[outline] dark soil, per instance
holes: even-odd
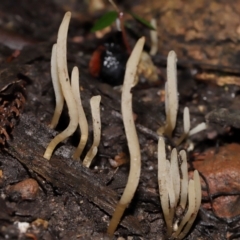
[[[0,104],[7,102],[6,109],[0,106],[0,142],[1,146],[0,167],[0,239],[39,239],[43,240],[58,239],[107,239],[106,232],[109,221],[126,184],[129,169],[127,143],[121,117],[120,102],[121,92],[89,74],[88,65],[92,54],[103,40],[96,39],[90,28],[101,13],[89,14],[86,1],[53,1],[1,0],[0,6]],[[182,129],[182,113],[185,106],[190,108],[192,127],[204,121],[209,121],[208,130],[200,133],[191,138],[195,146],[194,151],[189,153],[191,161],[196,152],[202,152],[210,147],[215,147],[234,142],[240,143],[239,133],[240,123],[239,117],[240,69],[236,63],[239,51],[234,46],[234,36],[229,35],[229,40],[221,40],[224,51],[221,56],[223,60],[215,62],[216,56],[210,53],[215,43],[219,52],[219,34],[208,42],[208,31],[204,40],[198,35],[198,41],[194,40],[195,35],[184,40],[176,30],[171,33],[162,34],[160,44],[161,48],[153,60],[158,69],[159,79],[155,87],[147,82],[141,83],[133,89],[133,110],[136,115],[136,123],[142,155],[142,169],[140,181],[137,191],[116,232],[114,239],[166,239],[166,230],[159,198],[157,178],[157,129],[163,125],[165,119],[164,104],[160,90],[164,89],[166,58],[168,48],[176,50],[178,56],[178,81],[180,108],[177,128],[174,134],[180,136]],[[102,95],[101,106],[102,136],[98,152],[90,169],[83,167],[81,163],[71,159],[74,148],[78,145],[79,131],[59,146],[49,162],[42,157],[51,138],[68,125],[68,113],[65,107],[57,128],[52,131],[48,126],[51,120],[55,105],[54,93],[50,75],[50,66],[51,48],[56,39],[58,28],[64,13],[68,8],[74,12],[70,25],[68,41],[68,68],[72,69],[76,64],[80,70],[80,85],[83,90],[81,95],[92,135],[91,118],[89,98],[98,94]],[[186,239],[238,239],[240,221],[236,221],[217,218],[213,213],[202,208],[195,223]],[[192,4],[192,9],[188,12],[185,7],[164,6],[156,1],[134,1],[130,4],[124,1],[118,1],[120,7],[134,10],[147,18],[150,11],[146,13],[148,2],[152,2],[152,14],[160,19],[159,25],[167,12],[177,11],[183,22],[187,14],[200,13],[203,7]],[[128,33],[130,45],[136,41],[140,32],[147,37],[146,51],[150,46],[149,31],[130,19],[128,20],[132,30]],[[118,169],[111,167],[110,160],[124,153],[123,163]],[[205,49],[206,58],[197,57],[192,53],[194,49],[199,52]],[[27,232],[21,232],[18,223],[30,223]],[[230,77],[223,84],[218,84],[218,76]],[[215,1],[222,12],[225,8],[224,1]],[[15,49],[20,49],[20,55],[14,58]],[[167,27],[160,25],[161,31],[168,32]],[[87,150],[91,146],[92,137],[87,142]],[[204,73],[213,74],[214,78],[205,77]],[[199,23],[205,17],[204,12],[199,17]],[[227,52],[227,45],[233,37],[233,41]],[[217,27],[218,23],[212,21],[212,28]],[[8,137],[2,130],[7,129]],[[180,148],[187,147],[185,142]]]

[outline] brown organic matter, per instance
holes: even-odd
[[[25,85],[24,81],[18,80],[12,81],[12,82],[4,86],[0,91],[0,145],[5,146],[7,140],[9,140],[13,129],[23,109],[25,102],[24,89],[24,85]]]
[[[99,39],[89,30],[103,12],[88,12],[87,1],[52,0],[28,1],[1,0],[0,5],[0,28],[15,33],[11,38],[12,46],[19,46],[22,40],[20,36],[32,43],[22,48],[14,59],[15,50],[8,48],[0,33],[0,128],[1,153],[0,158],[0,238],[17,239],[91,239],[95,240],[104,239],[110,219],[126,184],[129,171],[129,162],[122,164],[116,157],[114,163],[120,166],[114,169],[109,162],[117,156],[125,155],[125,159],[130,159],[120,111],[120,91],[90,75],[88,71],[89,62],[94,51],[100,45],[104,45],[105,38]],[[207,130],[190,137],[194,144],[194,150],[189,152],[189,166],[194,165],[205,177],[206,183],[202,178],[203,196],[202,207],[186,240],[233,239],[239,238],[240,221],[239,205],[238,160],[237,162],[240,128],[239,120],[240,92],[239,78],[240,74],[239,62],[240,10],[238,1],[161,1],[153,0],[131,1],[117,1],[120,9],[124,11],[131,11],[148,20],[156,17],[159,40],[158,53],[151,58],[157,69],[159,80],[154,85],[140,78],[140,83],[132,89],[133,99],[133,111],[137,117],[135,121],[140,145],[142,161],[140,181],[132,202],[128,207],[115,234],[113,239],[166,239],[166,228],[159,199],[157,179],[157,130],[165,123],[164,94],[164,83],[166,79],[166,58],[169,51],[174,50],[179,58],[177,64],[178,70],[179,112],[176,127],[173,133],[175,141],[182,133],[182,115],[185,105],[189,108],[192,127],[206,120],[209,126]],[[42,158],[48,142],[68,126],[68,110],[64,107],[59,123],[54,131],[49,128],[55,104],[50,72],[50,61],[52,45],[55,41],[59,25],[66,10],[71,10],[72,16],[68,37],[67,58],[69,69],[79,66],[81,98],[89,125],[92,126],[89,99],[95,95],[101,95],[101,110],[102,132],[99,150],[89,170],[84,168],[81,163],[73,161],[72,156],[78,144],[80,134],[79,130],[71,137],[58,146],[49,162]],[[8,196],[7,188],[20,183],[26,179],[34,179],[39,186],[37,194],[32,199],[12,198]],[[127,35],[131,48],[142,34],[146,37],[145,51],[150,49],[149,29],[145,29],[125,13],[127,25],[131,28]],[[15,222],[28,222],[30,226],[26,234],[21,234]],[[174,143],[166,138],[167,151]],[[114,9],[106,2],[104,12]],[[183,142],[178,150],[189,147],[188,143]],[[86,149],[90,148],[93,138],[86,143]],[[201,155],[202,159],[196,157],[196,152]],[[208,182],[210,193],[206,191]],[[44,224],[36,224],[37,219]],[[91,126],[88,135],[92,136]],[[204,82],[200,79],[205,75]],[[86,150],[81,155],[86,156]],[[204,152],[209,154],[202,156]]]
[[[230,219],[240,214],[240,181],[239,177],[240,167],[240,150],[240,144],[233,143],[223,146],[218,149],[214,148],[208,150],[197,157],[193,164],[194,168],[195,168],[205,177],[202,180],[202,187],[204,190],[203,197],[209,201],[206,204],[206,208],[211,208],[218,217]],[[211,205],[208,204],[211,199]]]

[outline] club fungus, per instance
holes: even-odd
[[[92,116],[93,127],[93,131],[94,137],[92,146],[86,155],[83,161],[83,165],[87,167],[89,167],[93,158],[94,158],[97,152],[98,147],[100,142],[101,130],[100,108],[100,104],[101,96],[93,96],[90,101]]]
[[[51,61],[51,75],[55,94],[56,102],[55,112],[50,125],[51,128],[55,128],[58,123],[63,107],[65,98],[69,114],[70,121],[68,127],[54,138],[49,144],[44,154],[44,158],[49,160],[56,146],[65,139],[74,133],[79,124],[81,135],[80,140],[77,148],[73,156],[74,159],[79,159],[86,145],[88,138],[88,123],[82,106],[79,85],[79,72],[77,67],[73,68],[71,76],[71,83],[68,75],[67,60],[66,54],[67,52],[67,36],[68,28],[71,16],[71,12],[67,12],[64,17],[59,29],[57,43],[53,45]],[[93,146],[91,147],[84,160],[84,165],[89,167],[94,156],[96,155],[100,141],[101,130],[100,111],[99,105],[101,97],[99,96],[95,96],[90,100],[93,123],[94,138]]]
[[[180,145],[181,142],[189,136],[190,128],[190,117],[189,108],[187,107],[184,108],[183,117],[183,132],[180,138],[178,140],[177,138],[176,144],[177,146]]]
[[[162,127],[158,129],[158,134],[160,135],[164,135],[172,139],[172,135],[174,130],[176,126],[178,109],[178,102],[177,79],[177,69],[176,65],[177,61],[176,53],[174,51],[170,51],[168,55],[167,62],[167,80],[165,84],[165,105],[166,121],[165,126]],[[181,137],[175,142],[176,146],[177,146],[184,140],[189,136],[190,136],[199,132],[206,129],[207,127],[206,123],[201,123],[191,130],[190,129],[190,116],[188,107],[185,107],[184,111],[183,118],[184,131]]]
[[[187,160],[186,153],[183,149],[178,155],[176,149],[173,149],[171,153],[170,161],[166,159],[165,143],[162,137],[159,137],[158,148],[158,174],[159,192],[162,209],[167,227],[167,232],[168,236],[172,238],[183,239],[189,231],[196,217],[201,204],[201,186],[199,174],[197,170],[194,171],[194,178],[188,181],[188,177]]]
[[[67,12],[64,17],[59,29],[57,42],[56,46],[56,50],[57,70],[60,84],[62,92],[68,108],[70,120],[68,127],[62,132],[55,137],[49,144],[44,154],[44,158],[50,159],[53,151],[57,145],[65,139],[72,135],[76,129],[78,125],[78,119],[77,106],[76,102],[73,97],[70,83],[70,79],[68,74],[66,54],[66,45],[68,28],[71,16],[71,12]]]
[[[56,44],[54,44],[52,49],[51,62],[51,76],[53,84],[53,89],[54,87],[56,105],[54,113],[50,126],[53,129],[57,126],[59,119],[63,109],[64,103],[64,99],[58,76],[57,61],[57,55],[56,48]]]
[[[135,126],[133,117],[132,106],[132,96],[131,89],[134,85],[137,68],[141,55],[145,41],[144,36],[138,40],[127,62],[122,92],[121,103],[121,108],[123,119],[124,126],[130,154],[130,170],[127,183],[122,196],[119,202],[116,207],[115,211],[110,222],[107,233],[111,236],[113,235],[118,225],[125,210],[131,201],[133,197],[139,182],[140,173],[141,167],[141,161],[140,148]]]
[[[176,125],[177,116],[178,108],[178,102],[177,81],[177,75],[176,64],[177,60],[176,55],[174,51],[170,51],[168,55],[167,62],[167,81],[165,84],[165,97],[166,95],[165,102],[166,121],[166,125],[164,131],[164,132],[167,136],[171,138],[172,137],[172,133]]]
[[[77,67],[74,67],[72,72],[72,76],[71,83],[73,96],[77,104],[78,112],[79,125],[81,134],[79,143],[77,148],[73,156],[73,159],[77,160],[80,159],[81,154],[84,149],[88,139],[88,125],[85,113],[82,105],[80,93],[79,88],[79,81],[78,83],[79,76],[79,72]]]
[[[158,50],[158,37],[157,26],[157,22],[155,18],[152,18],[150,24],[151,22],[151,24],[155,29],[156,30],[151,30],[150,33],[151,45],[150,54],[151,56],[155,56],[157,54]]]

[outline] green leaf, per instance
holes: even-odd
[[[94,25],[91,30],[91,32],[95,32],[99,30],[101,30],[109,26],[117,19],[118,15],[119,14],[115,11],[110,11],[106,13],[98,20],[97,21]]]
[[[152,30],[156,30],[151,24],[150,22],[149,22],[143,18],[134,13],[129,13],[134,19],[142,24],[148,28]]]

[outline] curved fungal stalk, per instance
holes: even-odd
[[[150,24],[151,22],[151,25],[156,29],[154,30],[150,30],[151,47],[150,51],[150,55],[153,56],[157,54],[158,50],[158,37],[157,26],[157,22],[155,18],[152,18]]]
[[[177,237],[181,232],[186,223],[188,222],[191,216],[194,212],[195,208],[195,197],[196,199],[195,191],[195,187],[194,180],[191,179],[189,182],[189,185],[188,190],[189,188],[188,197],[188,209],[181,222],[177,230],[172,236],[173,237]]]
[[[167,235],[170,236],[172,232],[173,226],[174,211],[176,206],[176,199],[174,189],[173,180],[171,174],[171,165],[169,161],[170,160],[166,160],[166,184],[168,190],[169,206],[169,215],[168,219],[169,221],[167,227]]]
[[[172,175],[171,172],[171,164],[169,160],[166,160],[166,178],[168,193],[169,198],[170,210],[175,208],[176,204],[176,200],[174,188]]]
[[[165,102],[166,122],[166,126],[164,130],[164,134],[171,138],[172,137],[172,133],[176,125],[177,116],[178,108],[178,102],[177,81],[177,69],[176,65],[177,61],[176,53],[174,51],[170,51],[168,55],[167,62],[167,81],[165,85],[165,91],[166,97]]]
[[[191,228],[193,223],[195,220],[201,204],[202,193],[201,190],[201,184],[199,174],[197,170],[195,170],[194,173],[194,177],[193,177],[195,189],[195,208],[193,213],[187,223],[183,230],[178,237],[178,239],[183,239],[187,234]]]
[[[170,174],[172,179],[174,192],[175,196],[175,206],[174,206],[175,208],[179,200],[180,190],[180,176],[179,169],[178,156],[176,148],[174,148],[171,153],[171,161]]]
[[[178,161],[178,157],[177,150],[173,149],[171,153],[171,161],[167,160],[166,157],[165,144],[163,138],[159,136],[158,147],[158,176],[159,192],[162,209],[164,217],[167,227],[167,235],[172,239],[183,239],[189,231],[196,217],[201,204],[201,187],[200,178],[197,170],[194,171],[194,175],[193,180],[188,181],[188,175],[187,158],[186,151],[183,150],[179,152],[180,162]],[[185,214],[182,219],[182,213],[184,214],[186,207],[188,201],[188,207]],[[181,223],[178,225],[179,221]],[[180,211],[183,213],[178,212]]]
[[[71,82],[71,84],[73,96],[76,102],[78,110],[78,118],[81,136],[80,139],[78,146],[73,156],[73,159],[78,160],[80,160],[80,157],[86,145],[86,143],[88,139],[88,124],[84,110],[82,105],[80,93],[79,80],[79,72],[78,67],[75,66],[72,71]]]
[[[184,126],[183,127],[185,136],[186,134],[187,136],[190,130],[190,117],[189,108],[187,107],[184,108],[183,118],[183,122]]]
[[[180,204],[181,208],[184,209],[186,208],[188,192],[188,174],[187,157],[186,152],[185,150],[181,150],[179,154],[182,162],[180,169],[181,169],[181,176],[182,174],[181,181],[181,187]]]
[[[171,179],[173,192],[174,192],[174,205],[170,206],[170,211],[171,221],[173,224],[174,215],[179,201],[180,195],[180,177],[179,166],[177,149],[175,148],[174,148],[171,153],[170,160],[170,168],[169,175]],[[173,225],[172,229],[174,230],[176,228],[174,224]],[[169,199],[171,199],[170,196],[169,194]],[[169,191],[170,193],[170,189],[169,187]],[[176,225],[177,227],[177,224]]]
[[[160,198],[162,209],[164,216],[165,221],[167,226],[167,232],[169,236],[172,232],[172,220],[170,215],[169,202],[169,190],[167,184],[168,178],[167,163],[165,147],[165,143],[163,138],[161,137],[159,137],[158,146],[158,179]]]
[[[115,211],[110,222],[107,233],[111,236],[113,235],[118,225],[125,210],[131,201],[133,197],[139,182],[140,173],[141,169],[141,159],[140,148],[132,112],[132,96],[131,89],[134,85],[135,78],[138,64],[140,60],[141,55],[145,41],[144,36],[138,40],[127,62],[122,92],[121,104],[121,108],[123,119],[124,126],[130,154],[130,170],[127,183],[122,196],[119,202],[116,207]]]
[[[87,167],[90,167],[92,160],[95,156],[97,152],[100,141],[101,135],[101,127],[100,110],[100,106],[101,96],[99,95],[97,96],[93,96],[90,100],[91,111],[92,115],[93,129],[93,135],[94,135],[93,139],[93,143],[91,147],[85,157],[83,161],[83,165]]]
[[[76,129],[78,125],[78,119],[77,106],[71,90],[70,81],[68,74],[66,54],[67,36],[68,28],[71,16],[71,12],[67,12],[64,17],[59,29],[57,43],[57,67],[59,79],[64,98],[65,98],[69,113],[70,121],[68,127],[62,132],[55,137],[49,144],[45,152],[43,157],[49,160],[51,158],[52,154],[52,153],[57,145],[65,139],[73,134]]]
[[[175,128],[177,119],[178,106],[178,102],[177,79],[177,67],[176,65],[177,61],[177,57],[175,52],[174,51],[170,51],[168,55],[167,62],[167,80],[165,84],[165,106],[166,122],[164,126],[160,127],[156,132],[160,135],[164,135],[171,139],[172,139],[172,134]],[[183,129],[184,129],[183,133],[180,138],[175,141],[175,145],[177,146],[181,144],[186,138],[201,131],[206,129],[207,127],[206,123],[202,123],[196,126],[194,129],[190,130],[190,117],[189,108],[185,106],[183,116]]]
[[[52,48],[51,63],[51,76],[54,90],[55,96],[56,105],[53,117],[51,123],[49,127],[53,129],[57,126],[59,119],[63,109],[64,103],[64,99],[58,76],[57,65],[57,57],[56,44],[54,44]]]
[[[204,122],[201,123],[197,125],[197,126],[190,130],[189,135],[190,136],[191,136],[197,133],[206,129],[207,128],[207,124]]]
[[[190,117],[189,108],[187,107],[184,108],[183,117],[183,130],[184,130],[182,135],[181,136],[176,142],[176,146],[180,145],[184,139],[185,140],[188,136],[190,131]]]

